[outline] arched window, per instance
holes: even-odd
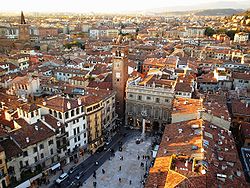
[[[54,116],[57,117],[57,113],[58,112],[54,111]]]

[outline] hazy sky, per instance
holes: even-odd
[[[158,8],[165,8],[173,9],[170,7],[180,7],[190,9],[193,7],[197,7],[197,5],[202,5],[206,7],[205,4],[209,3],[214,4],[219,1],[223,1],[223,7],[219,3],[217,8],[225,8],[228,5],[224,6],[225,2],[230,4],[228,7],[236,8],[240,8],[238,7],[232,7],[233,3],[246,3],[247,0],[190,0],[13,0],[9,1],[5,0],[0,0],[0,11],[18,11],[22,10],[27,12],[28,11],[37,11],[42,12],[46,11],[46,12],[50,11],[63,12],[112,12],[129,11],[144,10]],[[240,7],[242,8],[250,8],[250,7]]]

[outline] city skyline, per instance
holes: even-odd
[[[80,1],[80,0],[67,1],[63,0],[59,3],[46,0],[39,2],[35,2],[30,0],[24,1],[13,0],[11,4],[9,4],[2,0],[1,3],[0,11],[18,11],[23,10],[23,11],[47,12],[83,12],[81,13],[88,12],[108,13],[117,12],[130,12],[151,10],[154,11],[160,10],[175,11],[191,10],[200,9],[225,8],[246,9],[250,7],[250,3],[245,0],[229,0],[225,1],[211,0],[205,2],[201,2],[197,0],[185,0],[187,1],[179,0],[173,2],[168,0],[145,1],[147,2],[137,1],[127,0],[125,4],[118,3],[114,0],[105,0],[107,1],[93,0],[90,3],[85,0]]]

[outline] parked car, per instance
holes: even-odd
[[[102,152],[103,150],[104,152],[104,146],[99,147],[96,151],[98,153]]]
[[[68,175],[67,173],[63,173],[63,174],[59,176],[59,177],[56,181],[57,184],[59,184],[70,177]]]
[[[70,168],[69,173],[70,174],[71,174],[75,171],[76,167],[77,166],[74,166]]]
[[[75,178],[75,179],[79,180],[81,177],[81,173],[78,173]]]

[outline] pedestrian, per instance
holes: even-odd
[[[98,182],[93,182],[93,186],[96,187],[97,183]]]
[[[123,160],[123,155],[121,158],[122,162]]]
[[[119,171],[121,171],[121,166],[119,166]]]
[[[132,180],[130,180],[129,182],[130,186],[132,184]]]
[[[121,182],[121,178],[119,178],[119,182]]]
[[[96,171],[93,172],[93,176],[96,180]]]
[[[103,169],[102,168],[102,173],[105,174],[105,170]]]
[[[137,159],[140,160],[140,156],[138,154]]]

